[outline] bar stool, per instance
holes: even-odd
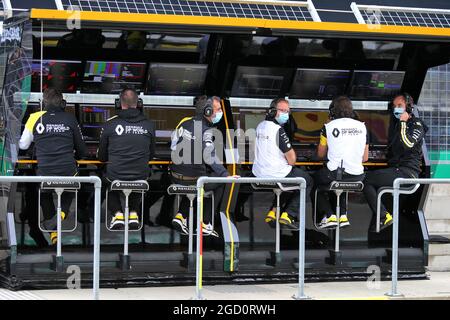
[[[132,192],[137,192],[141,193],[141,214],[143,213],[144,207],[144,196],[145,192],[149,190],[149,186],[147,181],[143,180],[130,181],[126,181],[114,180],[111,184],[110,188],[106,192],[106,199],[105,222],[107,230],[113,232],[120,232],[123,230],[112,230],[108,225],[108,196],[110,191],[122,191],[125,197],[125,201],[124,214],[125,218],[124,235],[124,246],[123,253],[119,255],[119,267],[123,270],[130,270],[129,243],[129,201],[129,197]],[[140,221],[139,226],[136,230],[130,230],[135,232],[140,231],[143,226],[143,220],[141,217]]]
[[[281,262],[280,243],[280,239],[281,233],[279,220],[280,216],[280,197],[283,192],[290,192],[301,189],[298,185],[290,185],[278,183],[252,183],[251,185],[253,189],[258,190],[271,190],[275,195],[277,200],[276,209],[276,235],[275,248],[275,252],[271,252],[271,257],[268,264],[275,266]]]
[[[168,195],[176,195],[176,200],[178,204],[181,196],[186,196],[190,202],[189,207],[188,230],[189,228],[188,243],[188,251],[187,258],[185,255],[185,265],[186,263],[189,270],[190,270],[194,267],[193,244],[193,236],[198,234],[193,232],[194,224],[194,201],[197,196],[197,189],[196,185],[191,185],[171,184],[167,189]],[[212,202],[211,223],[214,230],[214,226],[215,214],[214,215],[215,206],[214,191],[209,191],[204,193],[204,198],[211,198]]]
[[[42,182],[38,191],[38,221],[39,227],[42,232],[57,232],[57,251],[56,256],[53,256],[53,262],[55,271],[59,272],[63,272],[64,266],[64,262],[62,254],[62,232],[72,232],[76,230],[77,224],[77,192],[81,187],[79,182]],[[56,214],[57,218],[57,230],[49,230],[42,228],[41,223],[41,190],[43,190],[46,192],[55,192],[57,196],[57,210]],[[75,192],[75,214],[74,225],[72,229],[68,230],[62,230],[61,203],[61,197],[64,192]]]
[[[337,221],[338,223],[335,229],[335,249],[330,251],[330,264],[342,264],[342,254],[340,250],[340,230],[339,226],[340,216],[340,195],[345,192],[348,201],[348,194],[352,192],[362,192],[364,185],[362,181],[356,181],[352,182],[348,181],[333,181],[328,185],[320,186],[316,189],[315,193],[314,218],[314,224],[317,230],[321,230],[317,225],[317,195],[318,191],[333,191],[336,195],[337,199],[336,210]]]

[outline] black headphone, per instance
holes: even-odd
[[[280,101],[284,101],[286,99],[282,98],[276,98],[271,101],[270,106],[266,114],[266,116],[270,119],[274,120],[276,116],[278,109],[277,111],[277,106]]]
[[[122,96],[125,92],[130,90],[136,93],[137,96],[137,92],[134,89],[126,88],[120,92],[119,96],[120,97],[115,99],[115,109],[117,110],[121,110],[122,106],[121,105]],[[143,110],[144,106],[143,100],[140,98],[138,98],[136,108],[141,111]]]
[[[329,107],[329,118],[332,120],[334,120],[336,116],[335,112],[335,108],[334,99],[333,99],[330,104]]]
[[[194,98],[194,105],[196,109],[196,114],[198,115],[202,115],[206,117],[210,117],[214,113],[214,109],[213,105],[214,101],[213,97],[199,96]],[[205,99],[203,98],[206,97],[206,101],[203,103],[206,103],[202,106],[200,106],[199,107],[198,102],[200,99]]]
[[[203,114],[205,117],[209,117],[212,116],[214,110],[213,107],[213,99],[210,97],[209,96],[205,103],[205,106],[203,108]]]

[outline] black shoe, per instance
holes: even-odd
[[[38,229],[30,229],[29,233],[30,237],[34,240],[38,248],[44,248],[49,246],[47,239],[44,236],[42,232]]]

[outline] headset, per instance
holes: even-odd
[[[196,108],[196,114],[198,115],[202,115],[206,117],[208,117],[212,116],[214,112],[214,108],[213,105],[214,101],[213,97],[206,97],[206,100],[204,105],[202,106],[198,106],[198,101],[204,97],[206,96],[199,96],[201,97],[196,97],[194,100],[194,105]]]
[[[277,98],[276,98],[271,101],[270,106],[266,114],[267,117],[272,120],[275,119],[276,115],[278,110],[277,111],[277,106],[280,101],[284,101],[285,99],[281,97]]]
[[[334,120],[336,116],[335,111],[335,106],[334,102],[335,100],[333,99],[330,104],[329,107],[329,118],[332,120]]]
[[[119,96],[120,97],[115,99],[115,108],[116,110],[120,110],[122,109],[121,102],[122,96],[126,91],[130,90],[135,92],[137,96],[137,94],[136,91],[134,89],[126,88],[120,92]],[[136,107],[138,110],[143,111],[144,105],[143,100],[140,98],[138,98]]]

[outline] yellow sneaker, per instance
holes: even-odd
[[[319,226],[320,229],[333,228],[337,226],[338,224],[337,220],[337,216],[333,214],[329,217],[327,217],[325,216],[322,220]]]
[[[339,227],[341,228],[346,227],[350,225],[347,215],[343,214],[345,215],[341,215],[339,221]]]
[[[392,215],[388,212],[386,212],[385,215],[384,221],[382,221],[380,226],[380,230],[382,230],[388,227],[393,224],[393,219]]]
[[[265,222],[269,224],[270,227],[274,228],[276,224],[276,214],[272,209],[271,212],[270,210],[266,216],[265,221]]]
[[[286,212],[283,212],[281,215],[279,220],[280,224],[287,228],[287,229],[298,230],[298,225],[296,221]]]
[[[52,245],[56,245],[57,243],[57,238],[58,236],[57,232],[51,232],[50,234],[50,238]]]
[[[140,226],[139,217],[137,213],[138,212],[132,211],[129,215],[129,229],[132,230],[138,230]]]

